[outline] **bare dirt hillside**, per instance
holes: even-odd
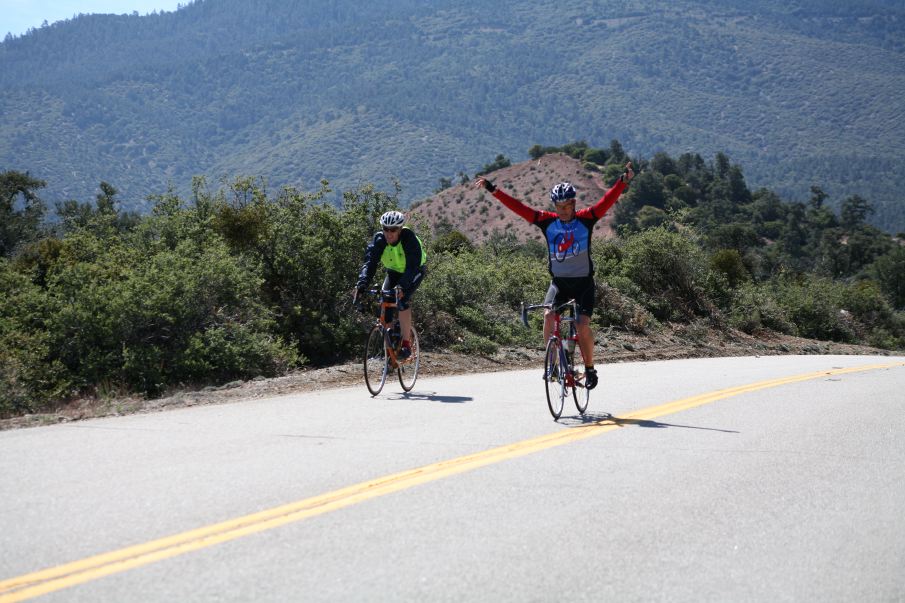
[[[446,189],[427,199],[413,205],[409,215],[415,224],[433,231],[438,224],[445,220],[476,244],[484,242],[495,232],[513,234],[521,241],[542,240],[541,231],[510,211],[483,189],[478,189],[471,182]],[[551,210],[549,191],[557,182],[570,181],[578,191],[577,210],[591,205],[600,199],[608,187],[602,180],[602,173],[585,169],[580,161],[559,153],[544,156],[539,159],[524,162],[492,172],[487,177],[496,185],[512,196],[537,209]],[[595,236],[604,237],[612,235],[612,211],[596,227]]]

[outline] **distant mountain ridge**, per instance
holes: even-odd
[[[769,186],[789,199],[805,199],[812,184],[824,188],[832,205],[855,193],[872,201],[877,210],[872,222],[894,232],[905,230],[905,36],[905,9],[898,0],[832,3],[819,0],[763,1],[722,0],[631,2],[580,0],[554,4],[508,0],[374,0],[363,4],[346,0],[199,0],[173,13],[142,16],[84,16],[2,42],[0,51],[0,168],[22,170],[47,181],[45,200],[92,199],[101,179],[115,185],[128,209],[147,209],[146,195],[163,193],[169,184],[187,194],[193,175],[206,175],[210,181],[241,175],[262,175],[274,186],[289,184],[312,190],[323,177],[340,191],[368,181],[388,189],[398,180],[405,202],[427,198],[442,177],[473,173],[499,152],[521,162],[533,144],[558,145],[580,138],[600,147],[617,138],[631,154],[698,152],[707,158],[722,150],[743,167],[750,186]]]

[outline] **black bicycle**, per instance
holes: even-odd
[[[576,322],[578,316],[577,303],[574,299],[557,306],[550,304],[538,304],[528,305],[521,303],[521,322],[527,327],[527,311],[544,308],[553,311],[554,321],[553,331],[547,342],[543,377],[545,385],[548,407],[553,418],[557,420],[561,417],[566,397],[571,393],[578,411],[582,416],[588,408],[590,390],[585,386],[585,375],[575,370],[573,359],[576,342],[578,341]],[[567,333],[562,333],[562,323],[566,324]],[[569,316],[563,316],[564,311],[569,311]]]

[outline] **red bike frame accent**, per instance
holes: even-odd
[[[527,327],[527,311],[530,310],[543,308],[547,310],[551,310],[553,314],[553,331],[551,336],[559,340],[564,353],[567,342],[571,341],[578,345],[577,325],[574,329],[574,332],[563,338],[561,331],[562,315],[558,310],[568,307],[572,307],[572,316],[566,320],[576,325],[579,317],[575,300],[573,299],[556,307],[552,304],[546,304],[522,305],[522,321]],[[571,352],[569,352],[572,356],[569,366],[570,369],[566,377],[566,382],[567,386],[572,387],[576,386],[574,363],[574,345]],[[579,384],[578,387],[584,387]]]
[[[395,301],[387,301],[384,297],[381,291],[373,290],[380,298],[378,321],[383,328],[384,334],[384,344],[391,362],[390,366],[393,370],[400,364],[397,359],[395,347],[391,343],[390,338],[390,334],[393,323],[399,320],[398,313],[398,305],[401,289],[398,285],[394,290],[395,294]],[[392,319],[387,318],[388,314],[387,310],[396,310],[396,316]],[[400,340],[404,339],[401,335],[401,321],[400,324]]]
[[[574,332],[565,337],[562,336],[561,331],[562,318],[561,313],[553,311],[553,336],[560,340],[563,346],[563,351],[570,354],[573,357],[569,359],[569,367],[570,369],[566,375],[566,384],[570,387],[575,387],[574,370],[574,345],[577,345],[578,341],[577,328],[574,329]],[[568,352],[567,343],[570,341],[574,342],[571,352]],[[577,321],[577,316],[574,316],[568,320],[572,322]]]

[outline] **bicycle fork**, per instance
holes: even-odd
[[[566,352],[564,348],[560,348],[560,361],[563,367],[567,367],[569,369],[563,371],[565,384],[568,387],[574,388],[584,387],[584,384],[580,382],[584,374],[579,374],[575,368],[573,359],[570,353]]]
[[[562,373],[565,387],[576,387],[578,379],[574,372],[574,368],[565,350],[562,346],[558,346],[559,350],[557,363],[549,368],[548,372],[544,376],[544,380],[555,382],[560,382],[560,367],[563,367]]]
[[[399,344],[395,344],[390,336],[390,329],[385,329],[384,344],[386,348],[387,364],[389,370],[391,371],[396,369],[411,362],[415,358],[412,356],[400,362],[397,357],[398,347]]]

